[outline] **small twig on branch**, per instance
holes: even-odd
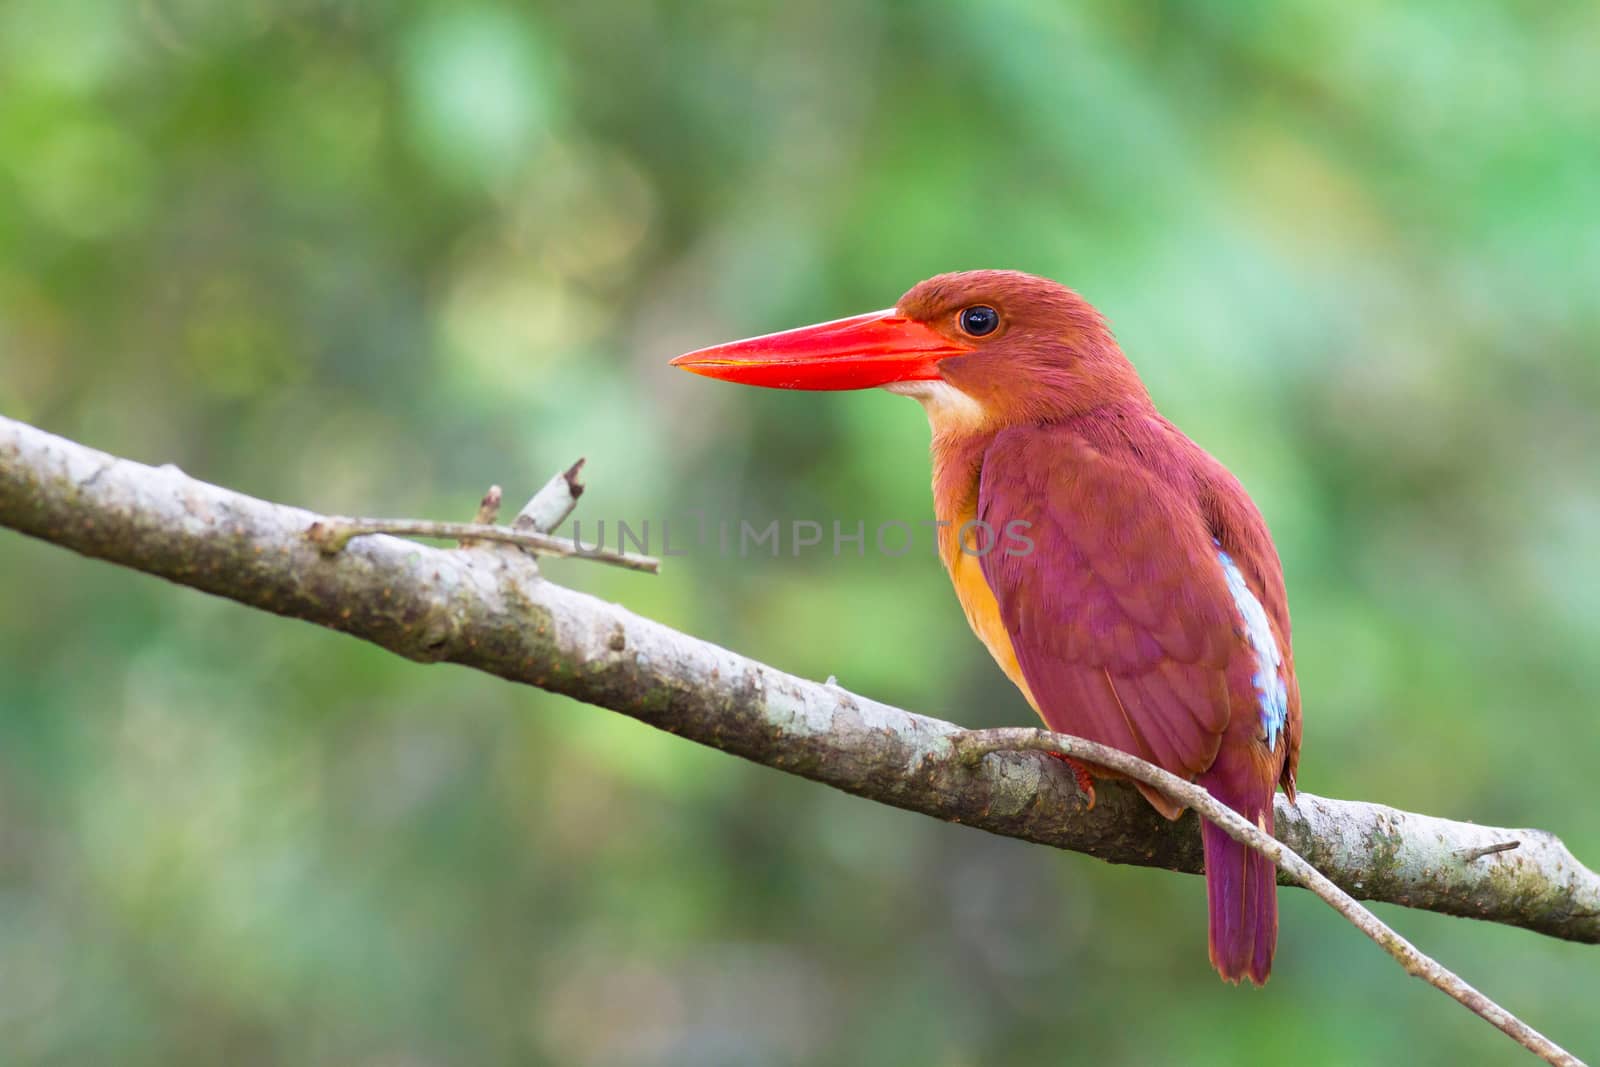
[[[555,475],[530,498],[513,521],[511,529],[518,532],[542,534],[551,533],[571,514],[584,490],[578,475],[586,460],[580,457],[571,467]],[[496,525],[503,496],[501,487],[494,484],[482,499],[474,521],[478,525]],[[519,542],[509,542],[531,556],[538,553],[533,546]],[[458,548],[472,547],[476,542],[469,538],[459,541]],[[580,554],[592,557],[601,556],[601,552],[584,550]],[[652,557],[634,557],[642,562]],[[649,573],[658,573],[659,563]]]
[[[497,523],[500,508],[503,498],[503,489],[498,485],[492,485],[481,500],[473,521],[477,525],[493,525]]]
[[[991,753],[1024,750],[1058,753],[1114,770],[1154,788],[1198,812],[1237,841],[1261,853],[1296,882],[1321,898],[1392,956],[1407,971],[1455,999],[1546,1062],[1561,1067],[1583,1067],[1582,1062],[1421,951],[1277,839],[1213,797],[1206,789],[1123,751],[1085,739],[1035,728],[1003,728],[966,732],[951,739],[956,758],[971,767]]]
[[[1520,847],[1521,841],[1514,840],[1470,849],[1458,850],[1457,854],[1461,856],[1464,861],[1469,862],[1494,854],[1511,851]]]
[[[502,488],[498,485],[491,485],[481,500],[472,523],[478,525],[492,525],[496,524],[503,496]],[[458,544],[458,548],[470,548],[476,543],[469,538],[460,540]]]
[[[512,524],[514,529],[528,529],[548,533],[557,529],[573,511],[585,488],[578,475],[587,460],[580,458],[569,468],[551,478],[523,507]]]
[[[529,548],[540,554],[564,558],[581,558],[648,573],[659,573],[660,561],[654,557],[596,547],[586,549],[570,539],[556,537],[532,530],[482,524],[408,519],[394,519],[327,517],[311,524],[305,535],[325,555],[335,555],[342,551],[352,538],[377,534],[412,537],[500,542]]]

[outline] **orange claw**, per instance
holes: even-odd
[[[1087,805],[1085,810],[1092,810],[1096,802],[1096,794],[1091,775],[1087,767],[1082,763],[1062,753],[1050,752],[1047,755],[1064,763],[1071,769],[1079,789],[1087,797]]]

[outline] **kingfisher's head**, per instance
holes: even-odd
[[[1147,398],[1141,382],[1117,346],[1101,315],[1077,293],[1051,280],[1014,271],[986,270],[941,274],[912,287],[893,308],[701,349],[675,358],[672,363],[699,375],[747,384],[791,389],[834,390],[880,387],[921,400],[937,430],[982,430],[1057,418],[1119,400]]]

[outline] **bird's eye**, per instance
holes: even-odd
[[[1000,321],[999,313],[992,307],[985,305],[974,305],[964,309],[959,313],[958,321],[960,328],[969,335],[979,337],[990,334],[998,328]]]

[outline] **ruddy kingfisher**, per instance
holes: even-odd
[[[1285,584],[1266,522],[1234,475],[1161,415],[1100,314],[1077,293],[1051,280],[1009,270],[943,274],[914,286],[890,309],[697,350],[672,362],[704,377],[778,388],[828,390],[880,387],[921,401],[931,424],[934,503],[941,556],[970,626],[1049,728],[1113,746],[1199,784],[1270,833],[1277,785],[1292,797],[1302,727]],[[1276,872],[1270,861],[1202,822],[1211,960],[1225,980],[1264,982],[1270,972],[1277,938]],[[1031,551],[984,549],[981,531],[1021,532]],[[1183,806],[1136,782],[1149,803],[1171,820]],[[1078,766],[1080,782],[1106,771]]]

